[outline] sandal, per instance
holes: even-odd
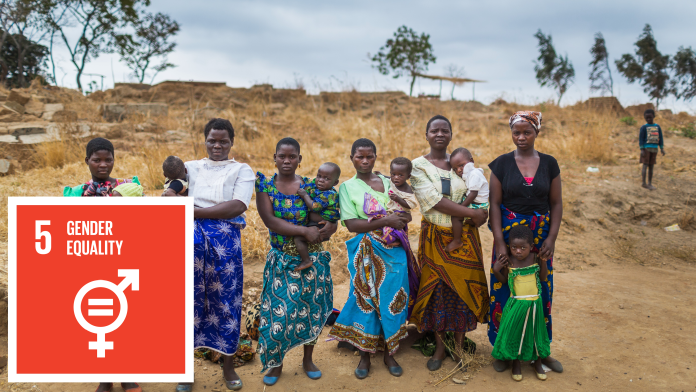
[[[122,389],[126,392],[142,392],[142,388],[136,383],[131,383],[134,384],[135,384],[136,387],[135,388],[125,389],[127,388],[123,385],[127,383],[121,383],[121,385]]]
[[[104,391],[107,392],[111,392],[113,388],[113,383],[100,383],[100,385],[98,387],[95,391],[95,392],[99,390],[99,387],[103,384],[108,384],[111,386],[106,390]]]

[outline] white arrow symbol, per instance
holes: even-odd
[[[128,306],[124,291],[130,284],[132,291],[139,291],[139,270],[135,269],[118,270],[118,277],[124,277],[118,286],[111,282],[103,280],[97,280],[88,283],[79,290],[74,302],[74,314],[79,324],[86,330],[97,335],[97,341],[89,341],[89,350],[97,350],[97,357],[101,358],[105,357],[105,350],[113,350],[113,342],[106,342],[105,335],[117,329],[123,322],[127,314]],[[87,322],[82,313],[81,304],[84,297],[88,292],[95,288],[105,288],[113,292],[119,300],[120,306],[120,311],[116,320],[111,324],[105,327],[100,327],[94,326]]]
[[[125,277],[118,286],[119,290],[123,292],[129,285],[133,286],[131,288],[132,291],[139,291],[139,269],[118,269],[118,277]]]

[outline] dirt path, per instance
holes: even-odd
[[[359,359],[353,353],[321,339],[315,350],[315,363],[325,372],[321,380],[311,381],[302,373],[301,350],[295,349],[286,356],[284,373],[277,385],[265,391],[379,390],[383,391],[460,390],[621,390],[640,391],[696,389],[696,350],[693,343],[696,330],[696,242],[693,208],[696,204],[696,161],[696,141],[668,138],[669,156],[661,160],[655,172],[659,191],[649,192],[640,188],[637,155],[622,157],[617,165],[600,167],[600,173],[586,173],[583,167],[563,167],[565,206],[564,224],[556,247],[554,309],[554,339],[551,354],[563,363],[565,370],[562,374],[550,373],[547,382],[538,381],[529,366],[523,366],[524,380],[518,384],[511,380],[509,372],[496,373],[490,365],[476,373],[462,386],[449,381],[434,387],[442,373],[430,373],[426,368],[427,357],[409,347],[412,337],[404,341],[396,357],[406,373],[400,379],[390,376],[378,356],[374,358],[370,377],[359,382],[352,373]],[[0,372],[0,391],[59,391],[63,392],[94,391],[95,384],[8,384],[5,369]],[[196,370],[195,392],[225,391],[219,366],[204,361]],[[335,307],[341,308],[349,292],[345,260],[334,260]],[[244,391],[264,391],[259,360],[237,369],[244,382]],[[263,264],[258,260],[245,265],[245,300],[252,288],[259,288]],[[469,335],[478,345],[479,350],[488,356],[491,350],[484,325]],[[172,392],[174,384],[144,384],[144,390],[150,392]],[[487,259],[493,243],[489,230],[481,229],[483,247]],[[7,354],[7,328],[0,323],[0,356]],[[666,233],[664,227],[678,222],[685,230]],[[60,360],[60,352],[50,357],[37,353],[36,360]],[[0,301],[0,320],[6,319],[6,304]],[[156,353],[145,350],[140,354],[157,359]],[[445,367],[452,368],[455,362],[445,361]]]

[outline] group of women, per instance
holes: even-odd
[[[355,236],[346,242],[351,279],[349,296],[328,336],[354,345],[362,354],[354,374],[360,379],[367,377],[371,366],[369,353],[384,351],[384,362],[390,374],[398,377],[404,372],[393,356],[407,334],[407,320],[421,331],[434,331],[437,349],[426,365],[429,370],[439,370],[446,355],[443,333],[453,331],[456,344],[462,347],[466,333],[476,329],[479,323],[488,323],[490,343],[494,344],[501,315],[509,294],[507,286],[490,274],[490,295],[478,230],[489,218],[487,210],[470,209],[459,204],[467,191],[465,181],[452,170],[447,152],[453,135],[452,125],[444,116],[435,116],[425,125],[425,136],[431,152],[412,161],[411,184],[423,216],[415,266],[408,263],[410,251],[394,232],[404,229],[411,220],[410,214],[372,214],[370,208],[385,210],[389,200],[390,179],[373,171],[379,148],[366,138],[355,141],[349,154],[356,174],[342,184],[338,191],[341,223]],[[268,386],[276,383],[282,374],[284,354],[298,346],[304,346],[303,369],[310,379],[319,379],[323,373],[313,362],[313,349],[334,306],[331,255],[320,245],[337,231],[337,224],[308,225],[309,210],[297,191],[312,185],[312,181],[295,173],[302,160],[300,143],[290,137],[278,141],[274,155],[276,174],[253,173],[249,166],[229,157],[234,141],[234,130],[228,120],[212,119],[203,130],[208,158],[187,162],[189,193],[194,199],[195,237],[195,347],[206,347],[229,357],[236,352],[240,333],[242,303],[243,269],[240,234],[245,225],[245,213],[255,191],[257,210],[270,235],[271,250],[267,254],[261,297],[258,352]],[[532,112],[515,113],[510,123],[515,150],[496,159],[490,166],[490,227],[494,236],[493,262],[507,256],[506,235],[512,225],[528,225],[535,233],[535,250],[548,258],[548,279],[542,283],[545,321],[551,337],[551,304],[553,289],[553,254],[562,214],[560,171],[554,158],[536,151],[533,144],[540,130],[541,114]],[[301,259],[292,244],[294,236],[303,236],[310,244],[311,268],[295,271]],[[461,240],[465,245],[450,254],[444,250],[452,238],[451,221],[453,217],[466,219]],[[228,390],[243,388],[230,359],[224,362],[223,375]],[[91,167],[93,181],[112,180],[106,170],[94,172],[90,160],[95,153],[88,148],[86,161]],[[559,362],[548,356],[543,362],[555,371],[563,371]],[[504,371],[509,364],[495,361],[495,370]],[[191,391],[191,384],[179,384],[176,391]],[[113,168],[113,146],[110,159]]]

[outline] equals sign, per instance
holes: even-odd
[[[113,306],[113,299],[88,299],[88,306]],[[113,309],[88,309],[88,316],[113,316]]]

